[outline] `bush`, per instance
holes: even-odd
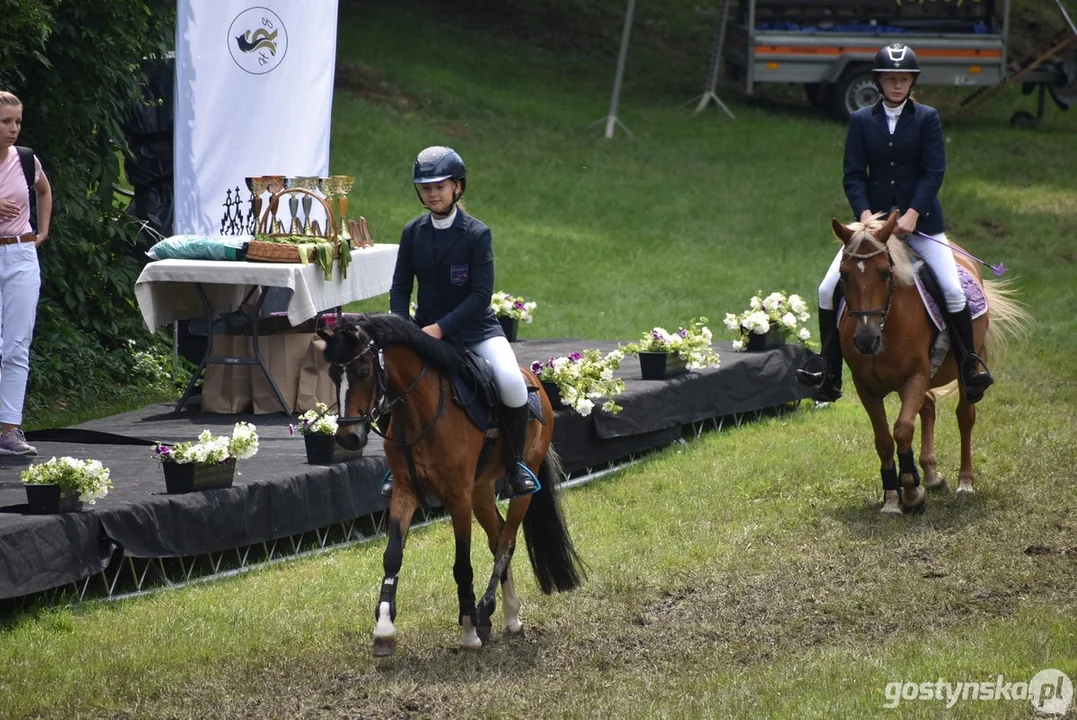
[[[122,126],[137,102],[143,102],[138,83],[145,77],[140,68],[144,58],[163,56],[171,46],[175,15],[175,3],[117,0],[0,0],[0,86],[17,94],[24,103],[24,130],[19,142],[35,149],[50,179],[55,199],[49,241],[41,248],[42,286],[35,337],[31,350],[31,372],[27,403],[28,414],[59,401],[107,395],[132,383],[129,370],[136,361],[128,338],[142,336],[152,345],[161,342],[147,336],[133,301],[133,287],[141,267],[132,251],[137,227],[122,224],[122,208],[116,208],[112,194],[124,145]]]

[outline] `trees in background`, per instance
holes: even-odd
[[[141,267],[132,249],[138,226],[123,219],[123,208],[114,200],[113,184],[118,177],[124,146],[123,126],[136,103],[145,102],[139,88],[145,58],[162,57],[172,48],[176,5],[170,0],[0,0],[0,87],[14,92],[24,102],[24,127],[19,143],[34,148],[48,174],[54,191],[54,212],[49,241],[41,248],[42,290],[32,351],[27,413],[31,416],[43,407],[78,397],[89,400],[130,383],[133,351],[128,339],[145,335],[133,298],[133,286]]]

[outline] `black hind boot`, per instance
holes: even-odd
[[[822,347],[821,354],[813,356],[802,368],[796,371],[797,378],[803,384],[816,389],[812,396],[818,402],[833,402],[841,398],[842,376],[842,353],[836,325],[837,311],[818,308],[820,338]]]
[[[517,408],[502,405],[502,415],[507,444],[507,476],[511,496],[525,495],[533,493],[541,489],[539,482],[523,461],[524,451],[526,447],[527,430],[530,418],[530,410],[527,404]]]
[[[952,348],[958,368],[959,379],[969,403],[974,404],[981,400],[986,389],[993,384],[993,378],[982,359],[975,354],[973,323],[970,310],[967,304],[960,311],[953,313],[946,313],[947,324],[950,331]],[[983,371],[979,370],[982,365]]]

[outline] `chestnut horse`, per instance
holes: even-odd
[[[452,344],[434,339],[406,320],[389,314],[369,314],[341,324],[334,332],[318,331],[326,343],[324,354],[331,366],[329,372],[339,391],[343,377],[348,382],[335,439],[345,448],[355,450],[365,446],[370,430],[383,435],[387,460],[394,479],[389,514],[388,544],[383,557],[384,578],[375,611],[374,656],[390,656],[396,648],[396,594],[407,534],[422,493],[438,498],[451,518],[455,539],[455,562],[453,568],[459,602],[460,648],[476,650],[489,640],[497,586],[501,584],[505,630],[508,635],[521,635],[520,605],[510,565],[521,523],[532,567],[541,590],[547,594],[576,588],[582,580],[582,564],[574,548],[559,507],[557,484],[563,479],[559,458],[551,444],[554,412],[535,375],[521,368],[528,385],[537,389],[543,421],[531,420],[524,459],[541,483],[540,491],[511,499],[504,520],[496,504],[495,482],[506,474],[506,438],[501,434],[481,469],[479,465],[486,436],[454,401],[451,380],[464,358]],[[483,597],[476,606],[471,559],[472,512],[485,532],[494,558],[492,574]]]
[[[938,475],[934,441],[936,394],[931,390],[956,382],[958,370],[951,351],[932,377],[930,351],[938,332],[927,314],[913,279],[916,272],[912,252],[904,241],[893,235],[898,213],[894,212],[887,218],[845,226],[833,219],[831,229],[844,246],[839,275],[847,306],[838,326],[843,357],[851,370],[856,391],[872,422],[884,490],[883,513],[922,512],[926,503],[925,488],[946,491],[946,482]],[[967,270],[984,291],[988,311],[974,321],[975,352],[985,360],[999,355],[1007,346],[1007,335],[1023,334],[1029,317],[1003,281],[984,281],[976,264],[957,252],[954,259]],[[961,456],[958,493],[973,493],[972,436],[977,407],[967,402],[963,388],[956,410],[961,439]],[[901,408],[891,435],[883,400],[892,391],[900,394]],[[916,414],[921,418],[920,465],[924,474],[923,488],[912,449]],[[898,468],[893,467],[896,444]]]

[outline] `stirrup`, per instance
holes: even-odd
[[[970,354],[961,362],[960,380],[969,404],[975,404],[982,399],[985,391],[992,385],[994,381],[985,363],[976,354]],[[977,370],[978,366],[982,366],[986,369],[983,373]]]
[[[381,494],[387,497],[391,497],[393,488],[393,479],[391,470],[387,470],[382,479],[380,489]]]
[[[508,482],[512,497],[524,496],[538,492],[542,489],[541,483],[535,474],[521,461],[517,461],[515,471],[509,474]]]
[[[826,358],[820,354],[815,354],[808,359],[803,368],[797,368],[796,373],[797,380],[807,386],[814,388],[822,387],[827,375],[828,364]],[[813,366],[820,368],[817,370],[813,369]]]

